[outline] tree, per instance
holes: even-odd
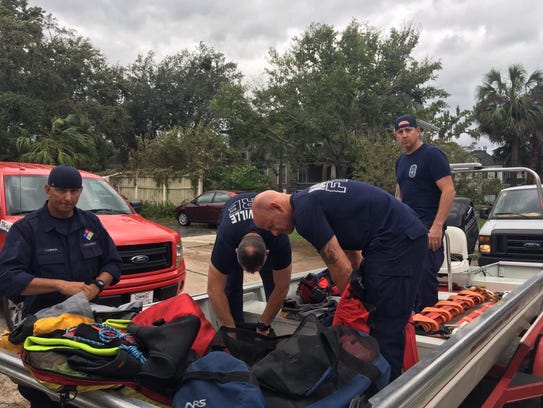
[[[447,96],[446,92],[426,84],[435,78],[435,72],[441,68],[441,63],[427,60],[417,61],[410,55],[418,41],[419,33],[410,27],[400,30],[392,29],[388,38],[382,38],[377,30],[354,21],[341,33],[324,24],[312,24],[302,36],[294,38],[292,47],[282,55],[270,49],[270,60],[273,67],[267,71],[269,76],[269,85],[255,93],[254,103],[266,125],[263,135],[272,142],[268,154],[279,162],[284,159],[289,163],[298,163],[301,157],[306,163],[321,163],[332,167],[332,176],[343,177],[389,165],[375,155],[366,155],[369,162],[357,163],[360,159],[360,142],[367,141],[385,150],[392,148],[390,128],[393,118],[407,111],[417,110],[424,113],[423,105],[428,104],[428,112],[440,112],[446,106],[440,98]]]
[[[53,121],[50,132],[42,136],[36,138],[26,137],[20,137],[17,141],[17,147],[20,153],[20,157],[23,161],[47,164],[66,164],[85,169],[91,169],[97,158],[97,153],[95,144],[93,138],[86,134],[82,133],[78,125],[77,119],[74,115],[70,115],[63,119],[59,118]]]
[[[154,55],[151,51],[146,57],[140,55],[128,71],[129,90],[125,105],[134,120],[135,128],[135,134],[146,135],[150,137],[156,137],[158,131],[162,131],[177,127],[181,127],[185,129],[195,129],[199,126],[207,126],[213,121],[213,115],[209,105],[223,85],[236,83],[242,77],[234,63],[225,61],[224,55],[201,43],[196,51],[191,53],[185,50],[173,56],[168,56],[158,63],[154,62]]]
[[[531,142],[532,147],[539,151],[538,156],[540,161],[541,152],[540,144],[537,139],[536,125],[543,122],[543,109],[540,99],[536,96],[543,85],[543,71],[535,71],[529,76],[524,68],[518,64],[508,67],[508,77],[504,79],[498,70],[493,69],[486,74],[483,85],[477,87],[478,99],[474,111],[482,133],[487,134],[491,141],[503,145],[510,145],[510,155],[505,162],[515,167],[519,165],[519,153],[521,144],[527,144]]]
[[[116,67],[108,67],[103,56],[86,40],[58,26],[52,17],[38,7],[29,7],[26,0],[3,0],[0,4],[0,92],[0,158],[13,160],[17,157],[16,142],[20,137],[34,139],[50,132],[52,122],[57,119],[75,115],[81,132],[91,135],[101,154],[95,157],[94,167],[101,167],[112,151],[112,144],[122,145],[121,138],[126,135],[128,119],[120,104],[123,98],[123,69]]]
[[[205,189],[218,188],[224,189],[224,182],[228,180],[233,168],[247,166],[239,153],[229,148],[224,137],[213,131],[210,127],[199,126],[195,129],[185,129],[177,127],[165,132],[161,132],[158,137],[153,139],[138,137],[138,148],[131,151],[130,167],[137,172],[151,173],[158,179],[163,181],[168,176],[190,176],[195,184],[202,179]]]

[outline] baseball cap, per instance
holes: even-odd
[[[50,173],[47,184],[52,187],[72,189],[77,189],[82,187],[82,178],[78,170],[72,166],[64,165],[60,165],[53,168]]]
[[[415,117],[411,115],[405,115],[398,117],[394,122],[394,127],[395,131],[401,128],[408,127],[418,127],[417,121]],[[406,123],[402,123],[403,122],[408,122]]]

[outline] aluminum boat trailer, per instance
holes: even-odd
[[[417,345],[420,361],[394,381],[362,405],[362,400],[353,400],[351,407],[367,406],[376,407],[452,407],[460,405],[465,398],[488,373],[495,373],[499,367],[505,375],[485,407],[501,406],[504,400],[513,402],[512,396],[535,397],[543,394],[543,384],[519,389],[513,388],[507,378],[512,378],[518,369],[520,362],[536,341],[543,325],[541,314],[543,310],[543,264],[507,262],[472,268],[460,277],[473,285],[483,286],[493,291],[512,291],[471,323],[460,328],[449,338],[438,338],[417,334]],[[80,407],[153,407],[154,405],[118,391],[107,390],[81,393],[70,403]],[[18,355],[0,350],[0,371],[18,382],[44,390],[56,398],[57,394],[48,390],[36,382],[22,364]],[[256,321],[265,306],[265,295],[261,282],[244,286],[245,313],[247,321]],[[272,325],[277,334],[291,333],[300,321],[277,317]],[[216,323],[207,294],[193,296],[210,321]],[[293,275],[289,295],[294,295],[299,280],[310,272],[316,273],[321,270],[312,270]],[[447,291],[439,297],[451,295]]]

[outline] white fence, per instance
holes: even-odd
[[[169,203],[178,205],[179,203],[190,201],[198,195],[202,193],[202,186],[201,182],[195,190],[192,186],[190,179],[186,177],[168,179],[167,183],[158,184],[154,177],[144,176],[135,177],[137,176],[119,174],[115,174],[110,176],[104,177],[111,183],[130,201],[134,201],[151,202],[159,204],[165,204]]]

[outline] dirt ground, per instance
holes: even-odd
[[[184,291],[192,295],[206,292],[207,272],[210,256],[214,241],[215,236],[215,232],[210,230],[208,234],[195,236],[191,236],[183,238],[184,255],[187,275]],[[323,262],[317,252],[304,240],[299,238],[291,240],[293,273],[301,272],[314,269],[319,269],[324,267]],[[5,375],[0,374],[0,408],[25,408],[30,406],[26,400],[21,397],[17,390],[17,386]],[[258,274],[246,274],[245,278],[245,282],[255,281],[260,279]],[[0,314],[0,333],[6,329],[4,319]]]

